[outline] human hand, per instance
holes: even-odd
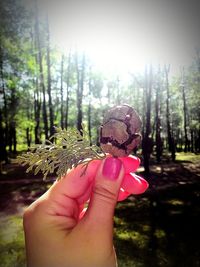
[[[91,162],[88,167],[85,174],[81,176],[83,170],[81,165],[71,171],[62,179],[54,183],[50,189],[27,209],[24,215],[24,225],[28,267],[112,267],[116,266],[116,258],[113,243],[113,221],[114,209],[119,195],[120,200],[125,199],[131,192],[131,187],[127,177],[130,171],[134,171],[133,161],[137,161],[124,158],[119,159],[117,158],[109,157],[102,161],[96,160]],[[143,179],[134,180],[136,193],[141,193],[145,191],[147,187]],[[89,206],[84,216],[82,212],[84,203],[90,198]],[[129,191],[119,189],[122,186]]]

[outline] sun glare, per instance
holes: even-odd
[[[143,72],[146,64],[151,64],[155,66],[167,64],[171,65],[170,72],[175,74],[180,72],[180,66],[186,66],[191,63],[194,50],[194,44],[197,44],[196,39],[197,33],[194,38],[191,30],[189,31],[191,25],[183,22],[186,21],[182,14],[175,10],[169,9],[170,12],[164,12],[164,6],[157,4],[154,7],[151,3],[143,5],[142,1],[117,1],[113,0],[109,1],[94,1],[90,0],[84,1],[75,0],[71,1],[51,1],[51,6],[48,0],[40,0],[46,2],[46,7],[48,10],[52,41],[66,53],[70,49],[75,49],[86,52],[95,66],[105,72],[123,73],[132,72]],[[177,23],[179,18],[181,23]]]
[[[53,32],[52,37],[53,43],[57,45],[62,51],[62,52],[67,53],[70,49],[75,50],[79,52],[85,52],[89,58],[93,66],[97,69],[103,72],[108,73],[122,74],[130,72],[140,72],[144,70],[144,66],[147,62],[146,60],[147,58],[143,51],[138,47],[131,47],[130,42],[123,40],[123,41],[112,36],[110,36],[105,32],[99,36],[95,36],[95,29],[92,31],[84,32],[84,35],[75,36],[71,36],[70,38],[63,33],[59,32]]]

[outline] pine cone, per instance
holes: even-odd
[[[141,120],[138,114],[133,108],[128,105],[121,105],[112,108],[106,112],[104,117],[102,126],[100,128],[100,145],[103,151],[106,153],[112,154],[115,157],[123,157],[129,155],[138,144],[140,143],[141,139],[140,131],[141,125]]]

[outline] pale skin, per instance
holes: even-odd
[[[113,245],[113,216],[119,190],[124,174],[124,168],[118,159],[111,158],[101,161],[93,161],[89,166],[85,175],[81,176],[82,170],[80,166],[68,173],[64,178],[57,182],[42,196],[31,205],[24,213],[24,226],[28,267],[117,267],[117,262],[115,252]],[[84,216],[79,220],[79,216],[82,209],[82,204],[91,196],[88,208]]]

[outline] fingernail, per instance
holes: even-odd
[[[110,157],[105,160],[102,173],[104,177],[110,180],[116,180],[118,177],[121,169],[122,163],[118,158]]]

